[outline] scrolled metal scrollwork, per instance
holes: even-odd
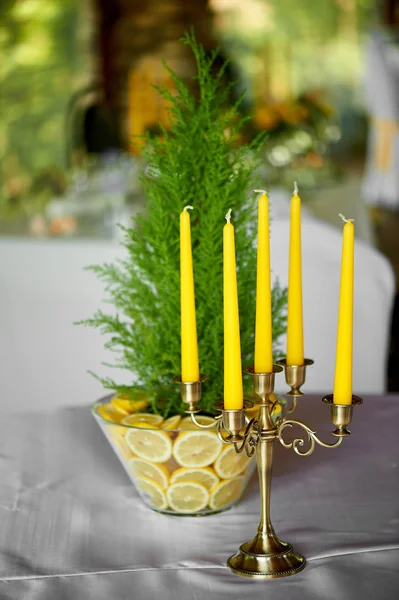
[[[222,417],[222,414],[218,415],[214,417],[214,422],[211,423],[206,425],[202,424],[198,422],[194,413],[191,413],[191,419],[194,424],[199,428],[202,429],[211,429],[215,427],[219,424]]]
[[[247,455],[250,459],[254,455],[258,442],[259,442],[261,430],[259,422],[257,419],[251,419],[248,423],[243,436],[242,442],[240,443],[235,442],[234,446],[237,453],[241,453],[244,449]]]
[[[300,456],[309,456],[314,450],[316,443],[321,446],[327,448],[334,448],[339,446],[342,442],[342,437],[340,437],[333,443],[328,443],[324,442],[317,437],[316,432],[304,423],[296,420],[284,420],[278,428],[278,438],[280,442],[285,448],[292,449]],[[295,425],[300,427],[306,431],[307,435],[307,440],[300,438],[296,438],[290,442],[286,442],[283,438],[283,432],[286,427],[292,427]],[[299,450],[306,444],[304,443],[309,443],[309,449],[304,451]]]
[[[218,419],[220,420],[216,421],[217,427],[217,435],[220,441],[224,444],[230,444],[230,442],[226,440],[222,433],[223,431],[225,432],[226,431],[223,426],[223,419]]]

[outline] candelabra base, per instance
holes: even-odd
[[[254,539],[241,545],[238,552],[227,560],[227,565],[232,571],[238,575],[251,578],[262,579],[280,578],[292,575],[302,570],[306,566],[306,561],[304,557],[294,551],[291,545],[278,539],[274,533],[265,534],[259,533]]]

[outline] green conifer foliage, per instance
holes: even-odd
[[[133,227],[124,229],[127,257],[118,263],[91,267],[105,283],[108,299],[116,308],[116,317],[100,311],[82,324],[94,327],[109,337],[105,347],[117,352],[118,358],[112,366],[125,369],[132,374],[132,387],[121,385],[109,378],[101,379],[105,388],[122,392],[131,392],[132,398],[144,391],[151,400],[152,411],[165,415],[184,412],[177,387],[171,380],[173,376],[180,373],[180,292],[179,269],[179,215],[185,205],[192,205],[191,221],[200,369],[210,377],[203,387],[202,410],[211,414],[213,404],[223,397],[223,300],[222,231],[228,209],[233,208],[232,221],[235,226],[243,366],[253,363],[255,316],[256,247],[256,196],[252,191],[257,182],[255,175],[262,138],[246,145],[237,145],[238,133],[243,124],[239,114],[239,104],[226,108],[230,89],[222,83],[223,69],[214,76],[212,67],[217,53],[207,56],[192,34],[187,34],[182,41],[191,47],[196,59],[198,92],[194,93],[169,69],[178,93],[173,95],[166,89],[158,90],[171,104],[171,127],[159,138],[148,139],[144,151],[149,166],[142,178],[147,201],[146,213],[137,216]],[[286,291],[275,284],[273,290],[273,335],[275,341],[285,328]]]

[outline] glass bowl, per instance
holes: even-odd
[[[114,409],[112,397],[108,396],[94,403],[92,412],[97,422],[119,459],[145,505],[151,509],[164,514],[179,516],[198,516],[214,514],[227,510],[239,502],[246,488],[256,464],[254,456],[250,459],[243,453],[237,454],[232,444],[224,444],[217,436],[216,429],[200,429],[187,417],[174,416],[164,421],[160,416],[137,412],[127,414]],[[212,417],[198,416],[198,420],[203,424],[211,423]]]

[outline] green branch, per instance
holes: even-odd
[[[143,153],[150,167],[141,178],[147,200],[147,215],[138,215],[133,228],[124,228],[124,245],[129,257],[114,264],[93,267],[94,272],[104,283],[108,300],[114,305],[117,314],[112,316],[99,311],[83,324],[96,328],[108,338],[106,347],[119,354],[115,366],[132,373],[131,386],[122,385],[110,378],[101,380],[105,388],[136,395],[141,390],[147,394],[152,410],[166,415],[183,411],[176,386],[171,383],[172,376],[180,372],[179,214],[186,204],[192,204],[192,238],[200,364],[201,371],[209,376],[209,382],[205,383],[201,409],[211,413],[213,404],[223,396],[223,302],[222,233],[226,211],[232,207],[236,238],[242,353],[244,367],[253,361],[255,312],[256,242],[256,201],[252,190],[258,183],[254,175],[259,164],[259,152],[265,138],[261,136],[248,145],[237,147],[237,137],[243,124],[239,111],[241,99],[233,106],[228,106],[229,88],[223,84],[222,73],[211,75],[216,53],[208,58],[192,33],[185,36],[183,43],[190,46],[196,59],[198,72],[194,78],[199,88],[194,92],[168,67],[178,93],[172,95],[166,88],[159,91],[170,102],[171,126],[160,139],[147,137]],[[273,334],[276,341],[285,329],[286,291],[276,284],[273,290]]]

